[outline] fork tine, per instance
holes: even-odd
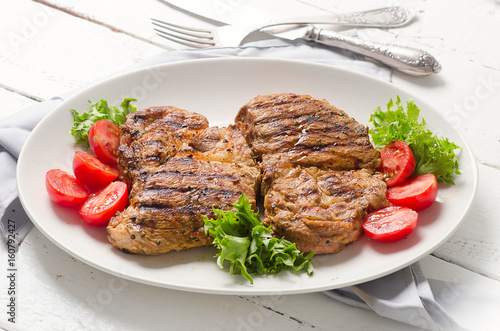
[[[154,22],[151,23],[154,24],[158,26],[166,26],[176,28],[182,30],[186,30],[194,32],[204,33],[206,34],[210,34],[213,32],[212,31],[208,29],[204,29],[188,27],[170,23],[153,18],[150,19]]]
[[[206,48],[215,46],[215,42],[207,42],[196,39],[185,37],[183,37],[163,31],[155,28],[156,29],[154,29],[159,36],[169,40],[189,47],[198,48]]]
[[[166,39],[182,44],[186,46],[197,48],[204,48],[216,46],[212,33],[210,30],[191,28],[164,22],[151,18],[152,24],[162,29],[154,28],[158,35]]]
[[[167,24],[161,24],[154,22],[152,22],[152,24],[160,28],[168,31],[177,33],[181,35],[198,38],[205,40],[205,39],[209,40],[213,39],[212,34],[210,31],[205,31],[202,33],[192,32],[189,30],[183,30],[182,31],[183,27]],[[181,28],[176,28],[179,27]]]

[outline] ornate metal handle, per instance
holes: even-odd
[[[345,25],[367,26],[388,27],[395,27],[403,25],[413,19],[414,13],[402,7],[393,6],[370,10],[336,15],[337,23],[341,23]]]
[[[364,40],[317,28],[312,25],[310,25],[306,34],[305,39],[328,45],[342,48],[369,57],[395,69],[414,76],[423,76],[441,72],[441,66],[435,58],[426,51],[408,47],[388,44],[383,44]]]

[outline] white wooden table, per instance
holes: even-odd
[[[194,330],[202,329],[219,330],[283,329],[320,330],[410,330],[417,329],[379,316],[374,313],[341,304],[319,293],[268,297],[223,296],[191,293],[153,287],[120,279],[88,266],[59,249],[34,227],[17,251],[17,315],[15,324],[9,323],[5,311],[8,300],[6,276],[0,282],[0,327],[10,330]],[[432,254],[422,259],[421,264],[428,277],[488,288],[500,288],[500,222],[496,214],[500,192],[500,1],[486,0],[401,1],[367,0],[354,2],[348,1],[308,0],[313,4],[335,11],[359,10],[396,4],[418,10],[418,19],[410,25],[389,31],[368,30],[359,32],[375,40],[388,41],[395,40],[428,49],[441,62],[444,71],[432,77],[416,78],[397,73],[393,74],[393,83],[409,90],[431,102],[462,132],[473,148],[479,165],[479,190],[471,211],[456,233]],[[206,25],[155,0],[134,1],[130,0],[72,0],[4,1],[0,15],[0,119],[19,110],[75,88],[89,84],[128,66],[168,50],[183,49],[154,35],[149,17],[168,18],[184,24]],[[7,248],[2,244],[0,250],[0,266],[7,270]],[[471,307],[471,314],[480,307]]]

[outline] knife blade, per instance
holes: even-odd
[[[228,24],[243,27],[258,27],[291,22],[297,23],[326,24],[340,24],[348,26],[394,27],[406,25],[414,18],[415,13],[401,7],[387,7],[358,12],[339,14],[334,14],[327,11],[296,0],[208,0],[195,3],[183,0],[161,0],[166,4],[174,7],[179,10],[203,20],[207,20],[217,24]],[[296,17],[299,12],[301,17]]]

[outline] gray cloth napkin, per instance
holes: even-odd
[[[19,245],[30,229],[32,224],[22,207],[17,194],[16,179],[16,169],[17,159],[24,143],[33,129],[40,120],[53,109],[63,101],[59,97],[52,100],[44,102],[15,113],[9,117],[0,120],[0,212],[1,221],[0,228],[3,234],[10,244]]]
[[[328,295],[342,302],[365,309],[371,309],[380,315],[430,330],[463,330],[446,313],[434,298],[431,290],[418,264],[415,264],[402,270],[385,277],[349,288],[324,292]],[[55,107],[79,91],[73,91],[41,103],[16,113],[0,122],[0,180],[3,184],[0,188],[0,202],[1,230],[6,238],[15,236],[15,243],[20,243],[32,225],[20,205],[17,195],[15,176],[15,169],[17,158],[28,135],[38,122]],[[128,68],[123,72],[158,64],[195,59],[236,56],[243,57],[261,57],[305,60],[333,65],[360,72],[389,81],[391,76],[390,70],[376,65],[352,53],[319,45],[302,42],[287,42],[276,40],[268,40],[248,44],[243,47],[167,52]]]
[[[438,331],[443,330],[466,330],[459,325],[435,298],[435,292],[442,297],[443,291],[436,287],[432,289],[418,262],[399,271],[375,280],[349,287],[323,292],[328,296],[344,303],[368,310],[372,310],[383,316],[427,330]],[[446,289],[450,294],[454,287],[454,283],[448,283]],[[466,300],[463,296],[460,300]],[[452,299],[457,300],[458,296]]]

